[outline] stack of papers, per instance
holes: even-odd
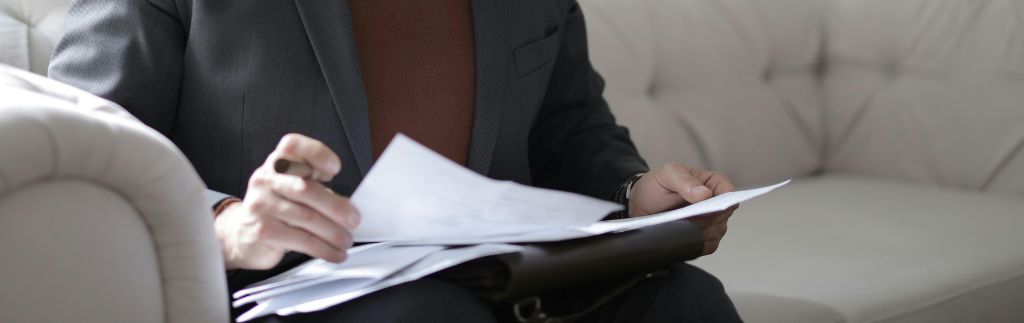
[[[640,218],[597,222],[608,214],[623,209],[619,204],[571,193],[531,187],[511,182],[493,180],[470,171],[404,136],[399,134],[386,149],[352,196],[351,201],[360,211],[363,223],[353,232],[356,242],[377,242],[350,249],[348,259],[340,265],[314,259],[291,270],[234,293],[235,307],[253,303],[258,304],[237,319],[241,322],[272,314],[285,315],[321,310],[388,287],[418,279],[449,267],[478,258],[521,251],[521,247],[508,243],[551,242],[626,231],[720,211],[783,186],[789,181],[762,188],[728,193],[679,209]]]
[[[458,247],[426,246],[401,246],[385,243],[379,243],[350,248],[348,260],[338,265],[318,259],[310,261],[294,269],[248,287],[235,293],[233,306],[237,307],[256,302],[256,306],[239,316],[237,322],[244,322],[260,317],[273,314],[285,316],[297,313],[315,312],[390,287],[415,280],[467,261],[483,257],[521,251],[523,247],[507,244],[486,244]]]

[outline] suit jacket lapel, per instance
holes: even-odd
[[[294,0],[303,24],[329,90],[359,170],[364,176],[372,163],[372,153],[366,96],[359,65],[354,36],[351,30],[351,16],[346,0]]]
[[[511,2],[504,0],[471,0],[474,30],[475,52],[475,113],[467,167],[486,176],[491,165],[498,133],[500,129],[504,100],[503,93],[508,81],[510,51],[506,34],[509,24]]]

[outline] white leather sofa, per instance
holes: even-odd
[[[123,322],[156,323],[228,322],[226,286],[220,250],[213,233],[211,212],[203,197],[203,183],[174,144],[129,115],[113,103],[31,73],[0,64],[0,322]]]
[[[719,252],[696,263],[722,278],[747,322],[1024,322],[1024,226],[1024,3],[1010,0],[581,0],[589,24],[592,60],[607,79],[607,96],[622,123],[629,126],[643,154],[654,164],[676,160],[726,172],[744,187],[795,178],[790,186],[743,206],[733,219],[730,231]],[[162,158],[106,148],[146,139],[170,161],[179,158],[167,142],[108,119],[40,107],[0,113],[0,174],[46,171],[34,179],[55,179],[60,174],[79,174],[44,193],[14,193],[5,176],[0,186],[0,298],[0,313],[14,313],[15,321],[92,321],[115,322],[178,321],[224,322],[223,297],[205,289],[195,297],[169,293],[173,285],[223,289],[207,254],[193,254],[202,264],[189,263],[186,251],[163,252],[172,245],[207,244],[209,225],[176,223],[168,232],[148,221],[190,221],[199,208],[180,200],[197,201],[194,174],[180,169],[182,183],[123,186],[90,183],[111,176],[104,161],[140,161],[139,165],[165,165]],[[60,32],[67,0],[0,0],[0,62],[41,73]],[[11,119],[44,120],[33,132],[63,134],[68,143],[57,145],[37,137],[32,150],[9,134]],[[53,214],[30,218],[4,208],[54,208]],[[152,203],[177,208],[179,216],[149,214],[143,207]],[[103,277],[70,276],[75,265],[103,266],[85,271]],[[119,181],[150,174],[124,165]],[[131,139],[114,139],[109,132],[132,129]],[[94,241],[97,246],[66,250],[57,247]],[[18,279],[5,279],[19,258]],[[37,229],[43,222],[65,224],[58,229]],[[52,147],[61,154],[29,159]],[[197,268],[164,271],[169,263]],[[72,131],[71,123],[85,123],[87,132]],[[66,299],[53,299],[57,289],[73,294]],[[167,273],[194,273],[195,277],[167,277]],[[184,196],[167,196],[168,185],[172,186]],[[50,120],[68,120],[59,127],[46,126]],[[37,194],[14,202],[10,197]]]
[[[145,126],[114,103],[23,70],[45,74],[50,54],[62,33],[67,0],[1,0],[0,5],[0,260],[0,322],[147,322],[184,323],[229,321],[227,290],[220,250],[213,233],[211,212],[203,194],[204,184],[172,142]]]
[[[620,121],[628,126],[641,151],[653,165],[675,160],[725,172],[743,187],[795,178],[790,186],[742,206],[730,222],[730,230],[717,253],[695,263],[722,279],[745,319],[751,322],[1024,322],[1024,150],[1024,0],[581,0],[588,23],[591,59],[607,80],[606,96]]]

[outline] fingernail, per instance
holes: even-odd
[[[695,194],[696,195],[701,195],[706,193],[710,193],[710,191],[707,187],[701,186],[696,186],[692,188],[691,189],[691,193]]]

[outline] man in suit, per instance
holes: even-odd
[[[223,248],[226,268],[239,270],[229,278],[233,290],[291,267],[310,256],[342,262],[360,215],[347,199],[392,136],[400,131],[475,171],[490,177],[626,202],[629,216],[642,216],[683,206],[733,189],[726,176],[673,163],[649,171],[623,128],[617,125],[602,97],[603,81],[589,64],[583,16],[575,0],[76,0],[68,12],[65,35],[54,54],[50,76],[116,102],[175,142],[210,188],[209,201],[216,211],[215,227]],[[664,277],[643,281],[587,315],[586,321],[739,321],[735,311],[717,279],[687,264],[678,264]],[[464,289],[436,280],[427,279],[389,289],[319,313],[269,318],[265,321],[494,321],[496,312]],[[705,255],[714,252],[726,229],[731,210],[693,220],[705,240]],[[274,172],[268,164],[280,156],[306,161],[321,173],[326,184]],[[586,307],[603,292],[574,291],[563,303],[566,314]]]

